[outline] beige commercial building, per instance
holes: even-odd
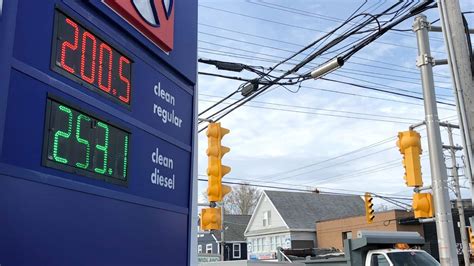
[[[371,224],[367,224],[365,215],[339,219],[327,220],[319,222],[316,222],[316,228],[317,248],[329,248],[333,247],[338,249],[343,250],[343,240],[347,238],[357,238],[357,231],[362,230],[389,231],[414,231],[419,232],[423,237],[423,229],[422,225],[399,225],[398,222],[401,218],[413,217],[413,213],[402,210],[392,210],[390,211],[375,213],[375,218]]]

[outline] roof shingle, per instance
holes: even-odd
[[[360,196],[342,195],[336,195],[313,193],[297,192],[275,191],[264,191],[269,198],[284,220],[291,229],[308,229],[315,230],[315,223],[318,221],[355,216],[364,215],[365,211],[364,202]]]

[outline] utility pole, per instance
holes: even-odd
[[[221,254],[221,261],[224,261],[225,244],[224,239],[224,233],[225,229],[224,218],[225,213],[224,208],[224,201],[222,201],[221,208],[221,217],[222,221],[221,223],[222,225],[220,238],[221,238],[220,248]]]
[[[470,266],[470,257],[468,239],[466,228],[465,218],[464,211],[459,184],[459,180],[457,164],[456,159],[456,148],[454,145],[452,133],[452,129],[450,125],[448,125],[447,128],[449,139],[449,143],[450,147],[449,147],[451,155],[451,160],[453,180],[454,189],[456,196],[456,206],[458,210],[460,223],[460,231],[462,247],[464,262],[465,266]]]
[[[422,82],[424,100],[425,118],[427,130],[429,154],[430,154],[430,164],[436,223],[440,262],[442,266],[447,266],[458,265],[458,261],[455,242],[454,232],[449,195],[447,184],[447,174],[443,154],[436,100],[433,75],[433,65],[434,61],[431,55],[428,32],[429,24],[425,15],[418,15],[415,19],[413,26],[413,30],[416,34],[418,46],[418,52],[417,65],[420,69]]]
[[[447,50],[448,58],[448,62],[450,67],[454,87],[463,144],[465,148],[464,155],[466,158],[466,172],[471,181],[471,188],[473,188],[474,180],[472,174],[473,166],[474,119],[474,83],[470,65],[470,53],[467,42],[466,35],[459,2],[455,0],[437,0],[440,16],[440,20]],[[472,198],[474,204],[474,193]]]

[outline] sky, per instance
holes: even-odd
[[[306,81],[299,86],[276,86],[231,113],[220,121],[222,126],[231,130],[221,141],[232,150],[224,156],[223,163],[231,167],[232,171],[224,177],[225,181],[293,188],[355,194],[370,192],[397,197],[412,197],[412,189],[404,186],[402,158],[396,145],[398,132],[408,130],[409,125],[421,122],[424,118],[423,101],[318,79]],[[198,55],[202,58],[242,63],[254,66],[270,67],[338,26],[365,1],[319,0],[199,0]],[[358,52],[341,68],[325,76],[331,79],[359,84],[421,97],[420,73],[415,64],[417,54],[415,34],[411,31],[401,32],[391,31]],[[199,75],[199,111],[203,110],[234,91],[245,82],[209,76]],[[454,104],[454,99],[449,71],[446,66],[434,67],[437,101]],[[419,127],[422,138],[422,173],[425,186],[431,183],[426,133],[425,127]],[[206,178],[207,158],[206,153],[207,139],[204,131],[199,134],[199,178]],[[430,33],[430,42],[433,56],[437,59],[447,58],[441,33]],[[244,71],[240,73],[218,70],[213,66],[200,63],[198,71],[251,79],[257,77],[254,73]],[[375,14],[397,2],[369,0],[360,8],[363,12]],[[438,112],[441,120],[457,124],[455,107],[438,103]],[[309,71],[338,53],[332,53],[311,62],[305,71]],[[462,197],[470,197],[469,182],[461,175]],[[439,17],[437,8],[425,12],[429,21],[436,21]],[[461,1],[461,11],[474,11],[474,4],[470,1]],[[410,18],[395,28],[402,29],[411,29],[414,18]],[[199,182],[199,196],[205,190],[208,182]],[[454,130],[455,143],[461,145],[459,131]],[[441,129],[443,142],[448,143],[447,130]],[[293,62],[277,68],[284,71],[294,66]],[[470,25],[474,25],[474,16],[466,13]],[[376,198],[376,207],[381,204],[393,205]],[[235,94],[228,103],[241,98],[241,94]],[[462,153],[458,152],[458,164],[462,166]],[[296,57],[296,61],[303,60],[304,56]],[[216,110],[226,106],[220,104]],[[450,158],[446,158],[450,167]]]

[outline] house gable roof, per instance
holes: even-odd
[[[365,207],[362,198],[358,196],[335,195],[314,193],[277,191],[264,191],[290,229],[306,229],[315,230],[315,222],[324,220],[362,215],[365,214]]]
[[[226,214],[228,215],[224,215],[224,229],[225,227],[224,235],[224,239],[226,242],[233,241],[237,242],[242,241],[240,242],[245,242],[244,232],[248,224],[251,217],[250,215],[232,215]],[[220,232],[214,235],[219,242],[220,240]]]
[[[259,212],[263,203],[265,199],[268,199],[269,204],[270,204],[273,209],[277,214],[280,218],[284,224],[286,230],[290,229],[289,228],[286,224],[284,220],[278,212],[278,211],[273,204],[269,199],[266,193],[268,191],[263,191],[261,194],[259,199],[254,209],[249,222],[245,230],[245,235],[247,236],[252,227],[252,225],[255,221],[255,218]]]

